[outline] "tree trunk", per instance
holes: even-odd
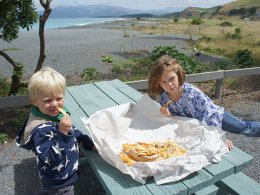
[[[8,96],[15,95],[16,95],[21,87],[27,87],[28,82],[22,81],[21,78],[22,80],[23,69],[23,65],[17,64],[19,65],[15,66],[13,71],[11,87],[9,92]]]
[[[41,69],[46,56],[45,53],[45,43],[44,30],[45,24],[52,10],[50,7],[50,2],[53,0],[49,0],[43,1],[45,0],[40,0],[40,2],[45,11],[44,12],[42,16],[40,16],[39,24],[39,28],[40,46],[40,53],[36,69],[35,68],[35,72]]]
[[[18,64],[7,55],[4,51],[0,50],[0,55],[4,57],[13,67],[13,72],[11,86],[9,91],[8,96],[15,95],[18,93],[20,87],[26,87],[28,82],[25,82],[20,79],[22,79],[23,69],[23,65],[19,64]]]

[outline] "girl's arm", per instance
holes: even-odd
[[[221,128],[222,124],[222,120],[223,114],[224,111],[222,107],[215,105],[211,99],[204,93],[200,91],[198,91],[195,96],[195,93],[194,96],[194,100],[193,104],[195,108],[194,109],[194,118],[196,118],[202,122],[203,123],[209,126],[213,126]]]

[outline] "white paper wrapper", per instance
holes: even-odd
[[[89,130],[96,147],[104,160],[124,173],[131,175],[137,182],[145,183],[147,177],[153,176],[156,183],[158,185],[179,180],[209,164],[219,162],[223,154],[228,152],[226,141],[225,133],[220,129],[213,127],[204,126],[198,120],[184,117],[166,117],[162,116],[159,110],[160,106],[157,102],[153,101],[148,95],[144,95],[136,105],[128,103],[102,110],[95,113],[87,119],[81,118]],[[120,159],[119,154],[124,143],[149,142],[157,141],[164,142],[169,139],[172,140],[187,150],[186,156],[175,157],[165,160],[153,162],[137,162],[132,166],[128,166]]]

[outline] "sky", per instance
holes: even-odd
[[[123,0],[52,0],[51,5],[52,8],[59,6],[69,6],[86,5],[101,4],[115,6],[119,6],[127,8],[144,10],[149,9],[163,9],[169,7],[189,7],[189,6],[205,8],[213,7],[218,5],[222,5],[236,0],[127,0],[129,1]],[[37,9],[42,9],[41,4],[40,6],[39,0],[34,0]]]

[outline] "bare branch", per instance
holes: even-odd
[[[12,59],[11,60],[11,56],[10,58],[9,55],[3,51],[1,49],[0,51],[0,55],[4,57],[13,67],[16,67],[17,66],[16,62]]]
[[[40,54],[35,72],[41,69],[41,68],[46,56],[45,53],[45,43],[44,30],[45,24],[52,10],[50,7],[50,2],[53,0],[46,0],[48,1],[40,0],[41,4],[44,8],[45,9],[43,15],[40,16],[39,25],[39,29],[40,47]]]
[[[52,0],[40,0],[40,3],[44,9],[47,9],[49,7]]]

